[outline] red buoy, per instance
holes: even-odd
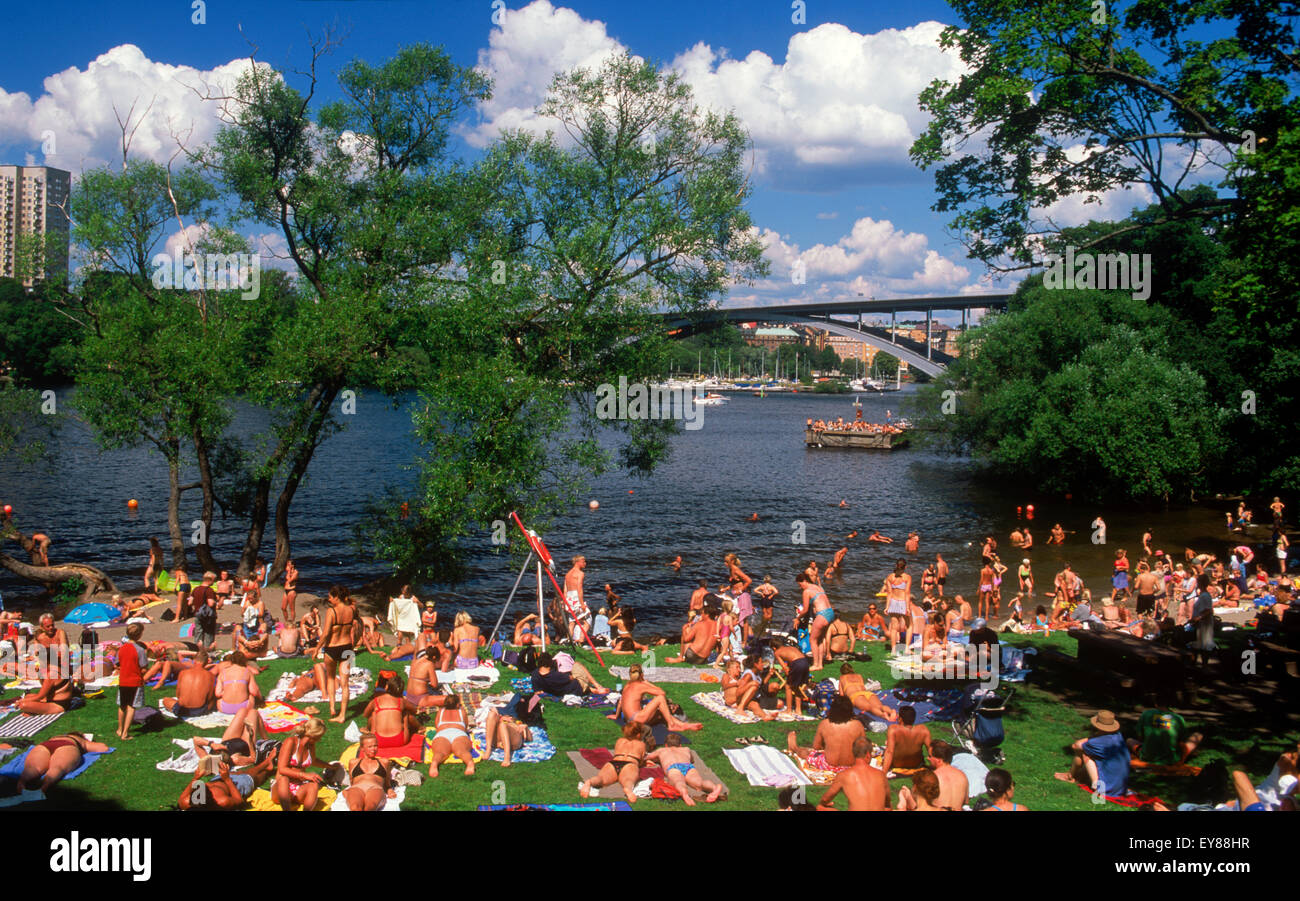
[[[138,508],[139,505],[137,499],[131,498],[127,503],[128,508],[133,510]]]

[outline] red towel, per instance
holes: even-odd
[[[420,731],[413,734],[409,740],[403,745],[392,746],[388,745],[381,739],[379,749],[380,755],[388,759],[405,757],[417,761],[423,761],[424,733]]]
[[[1159,803],[1164,804],[1162,800],[1155,796],[1147,796],[1131,791],[1126,795],[1118,796],[1106,795],[1106,800],[1112,803],[1129,808],[1141,808]],[[1077,787],[1090,794],[1094,794],[1091,789],[1081,783],[1076,782]]]

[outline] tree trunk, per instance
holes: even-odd
[[[212,473],[206,438],[196,422],[193,431],[193,439],[200,476],[202,495],[201,519],[203,526],[205,541],[196,546],[196,554],[201,568],[216,573],[220,571],[220,567],[211,553],[212,525],[214,502],[214,493]]]
[[[342,386],[332,383],[319,393],[316,406],[307,429],[307,435],[298,450],[277,501],[275,517],[276,551],[270,574],[270,579],[279,579],[290,557],[289,513],[292,502],[319,444],[321,432],[328,420],[332,403]]]
[[[169,438],[166,443],[168,448],[169,488],[168,511],[168,524],[172,545],[172,570],[180,567],[188,570],[187,558],[184,541],[179,519],[179,507],[181,494],[180,477],[180,458],[179,439]]]
[[[47,567],[34,566],[20,561],[0,550],[0,565],[21,578],[52,587],[73,578],[81,578],[86,586],[82,595],[83,602],[96,592],[116,592],[118,588],[109,576],[95,567],[78,563],[64,563]]]

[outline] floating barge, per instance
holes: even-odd
[[[889,450],[906,446],[908,442],[907,432],[898,430],[877,432],[857,430],[816,430],[808,428],[805,431],[805,444],[810,447],[839,447]]]

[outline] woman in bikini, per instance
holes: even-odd
[[[910,632],[907,627],[907,614],[911,591],[911,576],[906,572],[907,560],[899,559],[895,565],[894,572],[886,578],[884,585],[886,596],[886,613],[889,618],[889,638],[891,645],[890,654],[896,653],[899,635],[906,634],[910,643]]]
[[[531,724],[542,725],[540,694],[530,696],[516,695],[514,703],[500,710],[494,707],[487,713],[485,720],[486,747],[483,755],[483,759],[489,759],[495,747],[503,749],[503,767],[511,767],[513,753],[533,739]]]
[[[584,781],[579,787],[579,794],[584,799],[589,797],[591,790],[617,783],[622,787],[629,803],[634,803],[638,800],[633,789],[638,780],[640,769],[647,755],[647,749],[643,736],[644,730],[642,724],[630,722],[623,727],[622,735],[615,743],[612,753],[612,760],[604,765],[595,777]]]
[[[378,811],[384,809],[387,799],[396,797],[391,774],[391,761],[379,756],[379,739],[374,733],[363,733],[360,739],[359,750],[350,772],[350,787],[341,793],[350,811]]]
[[[75,771],[82,763],[86,752],[107,752],[110,748],[105,744],[91,741],[83,734],[70,732],[47,740],[32,747],[25,759],[20,784],[22,790],[46,792],[69,773]]]
[[[541,643],[541,635],[542,627],[537,614],[531,613],[522,616],[517,622],[514,630],[513,643],[518,646],[525,646]]]
[[[991,804],[983,809],[987,811],[991,810],[1002,811],[1027,811],[1026,807],[1014,801],[1014,783],[1009,772],[1000,768],[992,768],[987,774],[985,780],[986,791]]]
[[[456,651],[455,668],[460,669],[473,669],[479,666],[478,652],[480,631],[478,626],[473,625],[471,615],[464,611],[460,611],[456,615],[454,622],[455,626],[453,633]]]
[[[341,584],[331,587],[328,599],[329,607],[322,626],[322,640],[313,653],[313,658],[324,655],[325,684],[322,688],[329,702],[330,722],[344,723],[350,698],[349,678],[352,660],[355,656],[353,649],[353,627],[355,620],[355,609],[345,602],[347,591]],[[342,703],[336,715],[336,696],[341,683]]]
[[[436,731],[429,747],[431,761],[429,771],[430,778],[436,778],[439,774],[439,766],[453,753],[466,764],[465,776],[474,776],[475,764],[472,755],[472,747],[465,715],[458,696],[450,695],[438,713],[435,722]]]
[[[176,585],[177,597],[176,620],[178,621],[190,615],[189,600],[191,585],[183,564],[177,564],[173,573]]]
[[[150,539],[149,561],[145,572],[144,581],[145,591],[148,592],[152,590],[156,591],[155,575],[164,568],[164,552],[156,537]]]
[[[284,592],[281,604],[283,618],[286,623],[292,623],[295,619],[295,604],[297,592],[297,586],[299,573],[291,558],[286,563],[284,574]]]
[[[393,675],[387,679],[385,692],[372,699],[362,714],[367,719],[369,731],[377,736],[380,750],[404,748],[412,736],[422,728],[416,716],[417,708],[403,697],[405,683],[401,675]]]
[[[236,714],[247,707],[255,707],[260,694],[252,672],[249,668],[247,659],[241,651],[234,651],[228,659],[229,663],[218,673],[215,688],[219,713],[230,715]]]
[[[443,706],[447,698],[439,692],[437,674],[440,654],[436,646],[430,646],[415,655],[410,668],[410,677],[403,698],[418,711],[428,707]]]
[[[811,612],[810,637],[813,661],[810,671],[818,671],[823,668],[826,654],[826,634],[836,615],[823,589],[813,581],[813,575],[806,570],[797,575],[796,579],[803,593],[803,608]]]
[[[946,657],[947,647],[947,631],[942,613],[932,613],[923,633],[922,650],[922,661],[937,658],[942,659]]]
[[[313,717],[293,728],[291,735],[283,741],[279,753],[276,776],[272,790],[272,798],[286,811],[295,810],[301,807],[311,811],[316,805],[319,788],[323,780],[323,774],[308,772],[308,768],[319,765],[314,756],[316,744],[326,731],[325,723],[318,718]]]

